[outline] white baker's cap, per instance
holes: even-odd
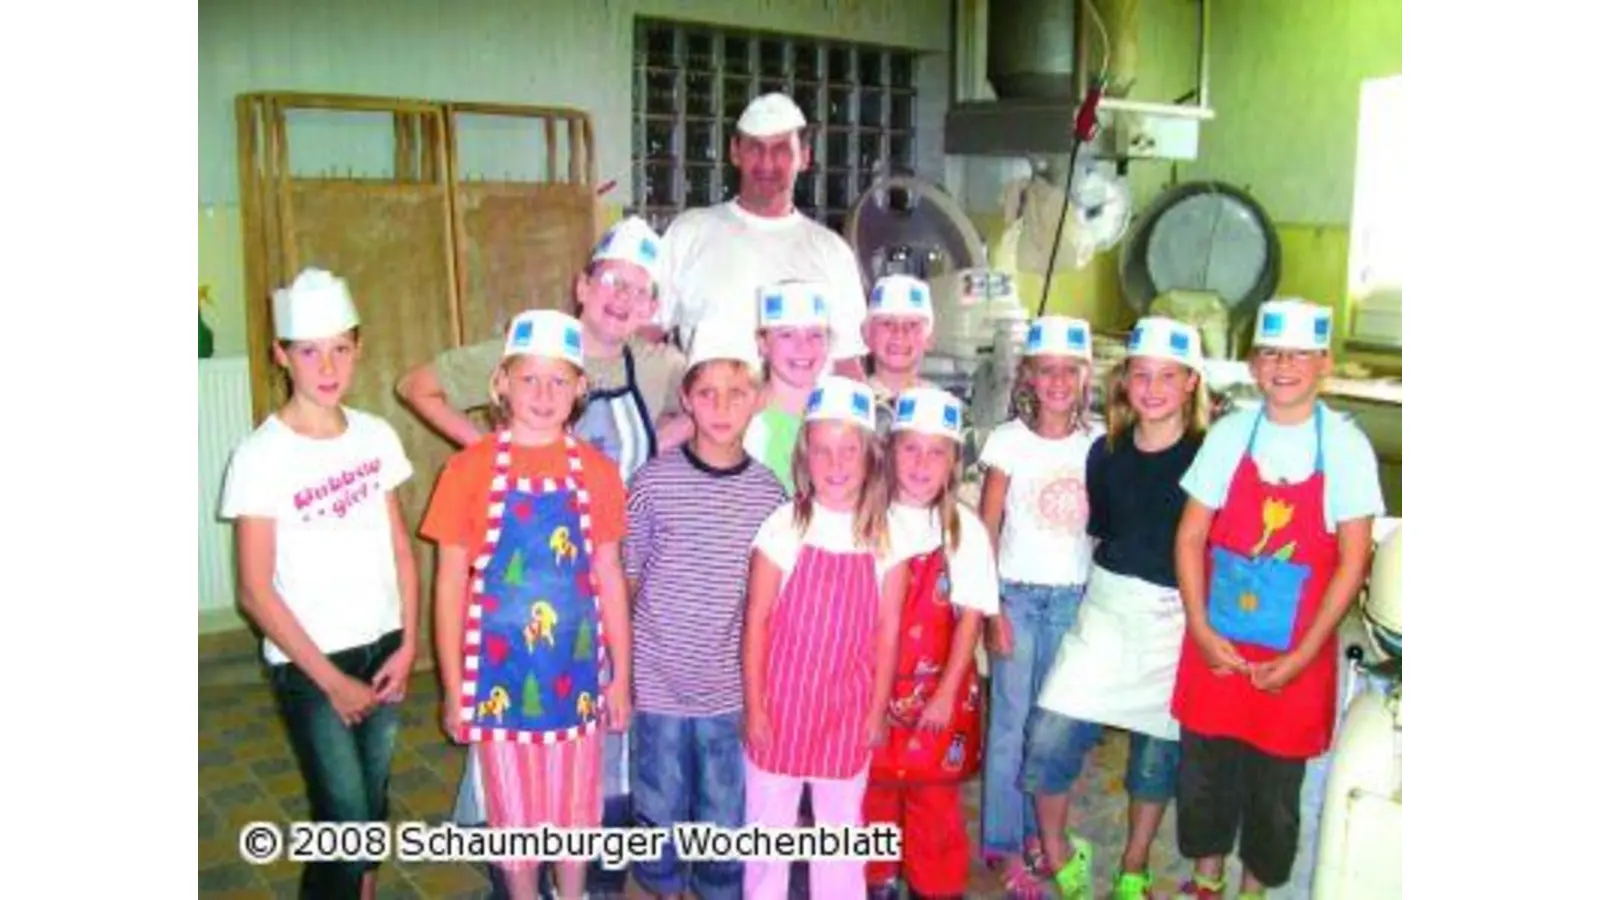
[[[1332,318],[1331,309],[1296,298],[1267,300],[1258,308],[1253,347],[1268,347],[1293,350],[1328,351],[1331,345]]]
[[[502,358],[525,354],[567,361],[582,371],[584,367],[582,328],[578,320],[567,314],[555,310],[542,309],[525,311],[514,318],[509,327]]]
[[[653,282],[657,280],[662,239],[646,221],[636,216],[631,216],[620,221],[607,230],[594,247],[590,260],[591,264],[605,260],[614,260],[636,264],[645,269]]]
[[[894,416],[890,429],[891,433],[910,430],[918,433],[948,438],[960,444],[962,422],[961,403],[958,398],[941,389],[930,387],[918,387],[903,391],[896,400]]]
[[[1024,350],[1024,356],[1055,355],[1075,357],[1092,363],[1092,333],[1088,323],[1080,319],[1062,316],[1041,316],[1029,324]]]
[[[695,329],[686,370],[691,369],[703,362],[715,360],[726,360],[744,363],[757,373],[761,371],[762,363],[754,332],[725,318],[709,318]]]
[[[787,281],[764,286],[758,290],[758,327],[788,327],[829,326],[828,311],[828,285],[822,282],[808,281]]]
[[[817,385],[809,395],[804,418],[806,422],[819,421],[842,421],[859,426],[871,432],[875,432],[876,426],[872,391],[867,385],[846,377],[834,375],[827,375],[820,378]]]
[[[290,286],[275,291],[273,297],[273,318],[277,339],[286,341],[323,339],[337,335],[360,325],[359,317],[345,281],[321,269],[309,268],[300,273]]]
[[[791,98],[784,94],[775,92],[760,96],[749,103],[738,120],[736,127],[739,132],[752,137],[769,137],[801,129],[808,125],[805,116]]]
[[[1163,359],[1180,363],[1198,372],[1202,370],[1201,343],[1199,333],[1193,326],[1166,317],[1152,316],[1139,319],[1128,339],[1127,356]]]
[[[869,295],[868,316],[890,315],[921,316],[931,324],[934,318],[931,291],[927,283],[912,276],[900,274],[891,274],[878,279]]]

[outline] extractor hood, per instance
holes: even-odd
[[[1104,25],[1076,0],[971,0],[963,5],[976,14],[957,22],[958,41],[964,41],[969,65],[978,57],[985,59],[984,74],[996,100],[954,100],[945,118],[945,154],[1016,157],[1070,153],[1076,115],[1088,88],[1089,62],[1098,68],[1111,52]],[[1092,144],[1081,148],[1102,159],[1193,159],[1198,153],[1199,124],[1214,117],[1208,94],[1210,23],[1208,0],[1197,0],[1197,84],[1191,96],[1195,103],[1153,103],[1114,96],[1116,87],[1099,101],[1100,132]],[[1085,40],[1087,28],[1098,32],[1098,42]],[[1116,0],[1098,6],[1102,10],[1120,5]],[[962,92],[962,78],[956,78],[955,90]],[[1122,0],[1123,7],[1138,0]]]

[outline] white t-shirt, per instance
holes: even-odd
[[[403,626],[387,494],[413,475],[413,469],[393,428],[381,418],[346,407],[347,429],[337,438],[313,439],[295,433],[275,415],[268,417],[234,452],[228,468],[221,503],[222,518],[257,517],[276,521],[273,587],[318,648],[327,654],[369,643]],[[269,664],[287,663],[288,657],[268,638],[262,650]]]
[[[1365,433],[1345,415],[1322,406],[1322,446],[1325,477],[1324,494],[1324,527],[1334,533],[1338,523],[1360,518],[1384,516],[1385,509],[1375,452]],[[1250,440],[1260,409],[1259,404],[1239,409],[1212,425],[1195,459],[1179,484],[1188,494],[1213,510],[1220,509]],[[1263,478],[1270,482],[1301,482],[1315,470],[1317,441],[1315,416],[1296,426],[1276,425],[1262,415],[1252,455]]]
[[[762,552],[782,573],[780,592],[797,563],[802,546],[811,546],[832,553],[871,553],[869,549],[856,545],[852,514],[833,511],[813,502],[810,524],[803,535],[796,529],[794,522],[794,503],[790,501],[777,508],[763,523],[752,543],[753,548]],[[876,573],[880,584],[887,573],[907,555],[893,553],[892,547],[875,557]]]
[[[866,317],[866,296],[856,256],[843,238],[797,211],[783,218],[764,218],[745,211],[734,200],[710,207],[690,209],[675,218],[664,236],[661,269],[663,294],[655,323],[665,328],[680,327],[686,347],[699,323],[709,317],[746,323],[753,333],[758,326],[758,290],[765,285],[791,278],[831,283],[829,315],[833,336],[831,355],[834,360],[864,356],[868,353],[861,330]]]
[[[981,518],[964,505],[957,504],[961,542],[948,561],[950,575],[950,602],[990,617],[999,613],[999,589],[995,558]],[[889,515],[892,558],[904,559],[929,553],[942,546],[943,536],[937,508],[916,508],[898,502],[891,505]]]
[[[1052,586],[1086,584],[1092,558],[1092,544],[1086,530],[1088,521],[1088,497],[1086,485],[1086,464],[1089,447],[1104,430],[1099,426],[1058,439],[1044,439],[1017,418],[996,427],[984,445],[979,465],[998,469],[1009,477],[998,551],[999,576],[1005,580]]]

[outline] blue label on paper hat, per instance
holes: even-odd
[[[771,319],[775,319],[780,317],[783,310],[783,299],[782,294],[770,293],[765,295],[764,302],[765,318]]]
[[[565,330],[563,339],[566,350],[573,355],[577,355],[581,354],[581,336],[578,328],[569,325]]]
[[[920,287],[912,287],[909,293],[909,302],[911,306],[920,308],[925,305],[926,300],[924,293]]]
[[[953,404],[946,404],[944,408],[942,417],[944,426],[953,430],[959,429],[959,409]]]
[[[605,232],[596,246],[594,253],[598,253],[608,249],[614,241],[617,229],[614,227]]]
[[[884,293],[882,284],[878,284],[873,287],[870,297],[870,305],[873,307],[878,307],[882,305]]]
[[[1136,326],[1131,333],[1129,341],[1129,346],[1130,350],[1136,350],[1140,349],[1143,341],[1143,326]]]
[[[856,414],[862,416],[869,416],[871,412],[871,398],[865,393],[860,390],[853,392],[851,402],[852,411]]]
[[[814,313],[820,316],[826,314],[826,302],[824,297],[819,293],[812,294],[813,309]]]
[[[1261,330],[1262,336],[1271,337],[1276,337],[1281,335],[1283,328],[1283,318],[1281,314],[1276,312],[1263,313]]]
[[[807,413],[817,412],[822,405],[823,395],[821,388],[814,388],[809,397],[807,403]]]
[[[512,343],[519,345],[526,345],[531,341],[532,333],[532,322],[528,321],[521,321],[516,323],[512,337]]]
[[[1185,355],[1188,353],[1190,344],[1188,335],[1181,331],[1173,330],[1169,336],[1169,341],[1172,351],[1181,355]]]
[[[903,397],[898,400],[896,411],[896,418],[899,420],[905,420],[911,418],[915,409],[915,398]]]
[[[656,242],[650,239],[646,239],[640,242],[639,250],[639,254],[643,261],[652,262],[656,260],[658,252]]]
[[[1316,318],[1314,324],[1314,336],[1320,342],[1328,340],[1331,325],[1331,318],[1326,314],[1319,314]]]
[[[1042,344],[1042,325],[1038,323],[1033,323],[1029,328],[1027,335],[1027,346],[1029,350],[1037,350]]]
[[[1067,337],[1067,343],[1070,348],[1079,349],[1087,348],[1088,338],[1086,330],[1079,326],[1073,326],[1068,328]]]

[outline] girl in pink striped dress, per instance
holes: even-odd
[[[905,585],[905,567],[887,557],[886,518],[887,496],[875,434],[872,393],[866,385],[846,378],[825,376],[810,396],[794,456],[795,500],[772,513],[754,539],[745,632],[744,669],[746,700],[746,821],[749,826],[794,827],[802,790],[809,785],[815,821],[820,825],[860,825],[871,750],[882,738],[893,679],[899,612]],[[863,861],[812,861],[810,890],[815,897],[862,897],[866,891]],[[788,863],[749,859],[745,864],[745,896],[751,900],[782,900],[788,896]]]

